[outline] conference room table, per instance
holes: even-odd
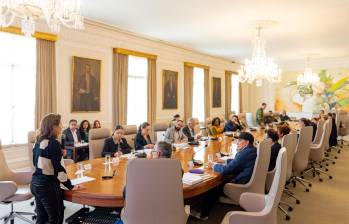
[[[96,178],[93,181],[84,183],[83,185],[85,189],[77,191],[64,191],[64,198],[65,200],[80,204],[99,207],[123,207],[124,205],[123,191],[126,181],[126,171],[128,160],[127,158],[120,158],[119,164],[111,165],[112,172],[115,172],[115,176],[110,179],[102,179],[106,172],[111,172],[106,170],[108,168],[104,163],[106,158],[98,158],[81,162],[85,164],[91,164],[91,169],[84,172],[85,176]],[[188,162],[193,160],[193,159],[202,161],[204,164],[207,163],[209,157],[216,157],[217,153],[230,154],[230,149],[234,138],[223,135],[216,140],[209,140],[201,146],[190,146],[184,149],[177,149],[172,153],[172,158],[180,160],[184,172],[189,171]],[[207,173],[210,177],[197,184],[191,185],[183,184],[183,189],[184,199],[188,199],[204,193],[212,189],[222,183],[223,179],[222,175],[213,171],[212,169],[208,168],[204,165],[198,168],[203,169],[206,175]],[[75,179],[79,164],[72,164],[66,167],[67,172],[70,179]],[[251,131],[257,141],[263,140],[265,136],[265,129],[260,129],[255,131]],[[151,154],[147,156],[151,158]]]

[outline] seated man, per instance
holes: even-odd
[[[248,183],[252,175],[255,163],[257,156],[257,149],[253,146],[254,140],[253,135],[247,132],[242,132],[239,136],[237,146],[238,152],[233,160],[228,160],[226,165],[216,162],[208,164],[215,170],[213,171],[221,173],[225,177],[232,177],[229,182],[237,184],[244,184]],[[204,201],[201,207],[201,211],[193,210],[191,211],[191,215],[195,217],[203,220],[207,220],[210,211],[214,202],[218,199],[220,195],[223,195],[223,191],[224,183],[216,188],[208,192],[205,196]]]
[[[157,153],[157,158],[160,158],[171,159],[172,155],[172,148],[171,144],[170,144],[165,141],[159,141],[154,147]],[[123,190],[123,196],[125,200],[126,194],[126,185]],[[183,175],[183,171],[182,169],[182,173]],[[154,160],[154,155],[153,158]]]
[[[187,142],[188,140],[187,136],[183,133],[183,122],[182,120],[178,120],[173,127],[168,128],[166,131],[164,140],[170,144],[175,143]]]
[[[290,121],[291,120],[289,116],[286,114],[286,110],[283,110],[281,115],[280,116],[280,120],[283,121]]]
[[[65,152],[67,158],[72,159],[73,157],[73,150],[72,148],[76,143],[81,142],[81,136],[77,127],[77,120],[73,119],[72,118],[69,122],[69,127],[63,131],[62,138],[62,144],[66,151],[66,154]],[[83,156],[83,152],[82,151],[80,152],[79,150],[79,156]]]
[[[239,120],[238,116],[237,115],[233,115],[229,121],[228,120],[224,127],[224,132],[234,132],[239,130],[239,131],[243,130],[243,127]]]
[[[265,115],[264,122],[265,124],[269,124],[274,122],[278,122],[276,118],[274,116],[272,111],[269,111],[268,115],[266,117]]]
[[[197,121],[193,118],[189,118],[187,122],[187,125],[183,128],[183,132],[186,137],[187,137],[189,142],[192,142],[196,140],[201,138],[201,132],[197,133],[195,133],[195,128],[197,124]]]

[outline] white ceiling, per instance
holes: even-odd
[[[127,30],[194,49],[209,54],[239,61],[251,56],[251,42],[254,32],[250,25],[251,21],[263,19],[274,20],[278,22],[278,26],[265,30],[262,34],[267,40],[266,46],[267,54],[274,58],[276,62],[286,66],[292,64],[299,63],[303,66],[305,55],[311,53],[316,53],[320,59],[329,58],[333,61],[349,58],[349,0],[240,0],[122,0],[83,0],[83,15],[93,20],[109,24]]]

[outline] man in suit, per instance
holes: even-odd
[[[187,142],[188,140],[187,136],[183,134],[183,121],[178,119],[174,126],[167,129],[165,134],[165,138],[164,140],[170,144],[175,143]]]
[[[69,127],[63,131],[62,139],[62,143],[65,148],[67,158],[72,158],[73,152],[72,148],[76,143],[81,142],[81,137],[79,131],[77,127],[77,120],[73,119],[72,118],[69,122]]]
[[[256,113],[256,121],[259,126],[263,126],[264,118],[264,110],[265,110],[267,105],[266,103],[262,103],[261,107],[259,108],[258,109]]]
[[[92,70],[89,64],[85,64],[83,73],[79,75],[78,74],[76,79],[77,85],[77,87],[76,92],[79,100],[76,103],[78,104],[78,108],[74,108],[81,111],[99,110],[99,86],[97,82],[97,80],[95,76],[92,72]]]
[[[226,165],[222,165],[222,161],[210,162],[208,167],[212,167],[214,171],[220,173],[225,177],[229,177],[231,179],[227,182],[238,184],[245,184],[249,182],[251,178],[257,156],[257,149],[253,146],[254,140],[253,135],[247,132],[241,132],[238,140],[237,147],[238,153],[236,154],[234,159],[228,160]],[[205,199],[200,211],[196,210],[191,211],[191,215],[199,219],[206,220],[208,219],[208,216],[214,202],[218,199],[220,195],[223,195],[223,191],[224,183],[216,188],[211,190],[205,195]]]
[[[189,118],[187,122],[187,125],[183,128],[183,132],[186,137],[187,137],[189,142],[192,142],[200,138],[201,138],[201,132],[200,132],[196,134],[194,130],[197,124],[197,121],[193,118]]]
[[[241,124],[237,115],[233,115],[230,120],[228,120],[224,127],[224,132],[234,132],[239,130],[240,132],[243,128],[243,126]]]

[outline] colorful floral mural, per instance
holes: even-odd
[[[337,109],[341,108],[349,111],[349,76],[340,74],[331,75],[327,70],[322,70],[319,74],[320,81],[309,85],[297,85],[297,76],[293,74],[292,80],[282,84],[276,89],[275,100],[275,110],[280,111],[284,109],[288,111],[294,111],[316,113],[321,109],[325,109],[327,111],[337,108]]]

